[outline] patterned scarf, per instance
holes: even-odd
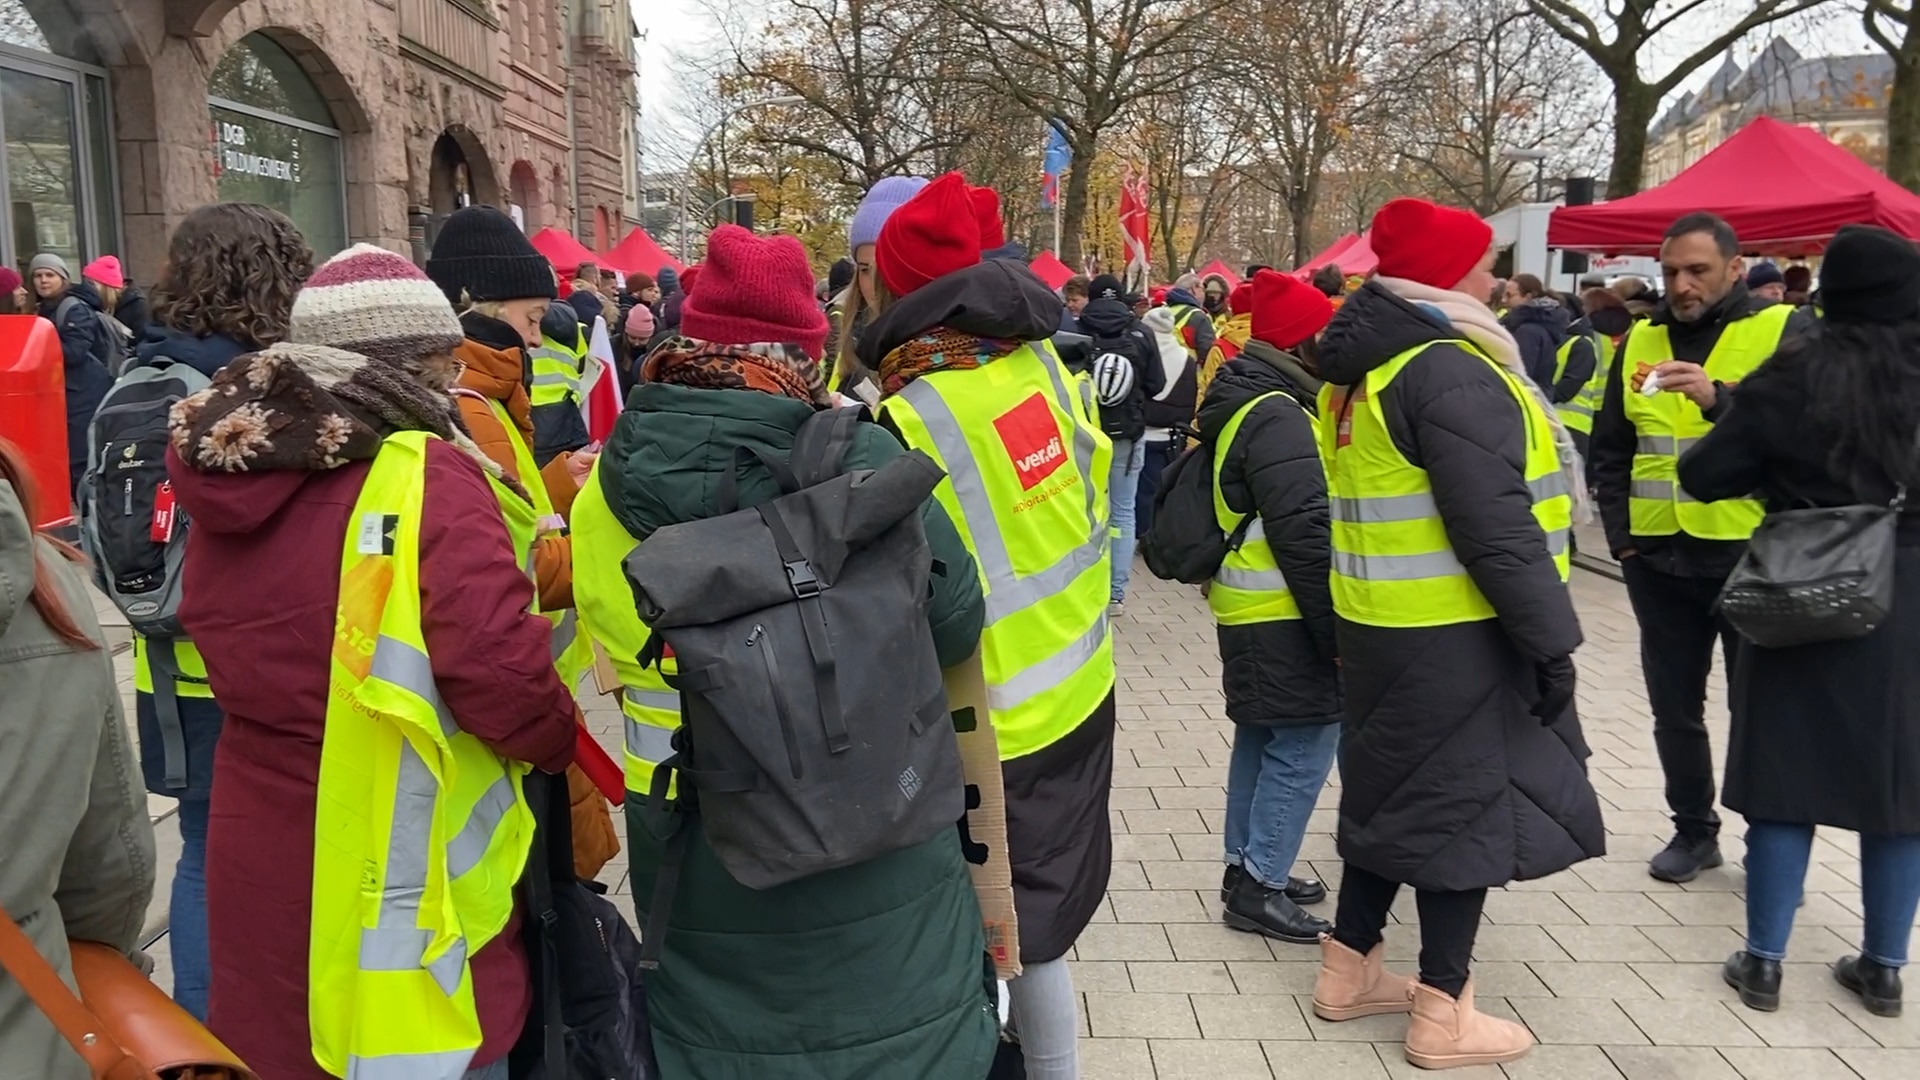
[[[1010,354],[1020,347],[1021,342],[987,338],[939,326],[893,349],[881,361],[880,380],[883,397],[895,394],[919,377],[933,371],[970,370]]]
[[[424,431],[454,444],[523,498],[527,493],[481,451],[463,427],[445,386],[434,385],[450,379],[456,369],[450,366],[444,376],[429,375],[421,364],[382,364],[357,353],[321,346],[282,343],[236,360],[219,371],[208,388],[173,405],[169,432],[175,452],[191,467],[207,472],[324,471],[377,456],[385,436],[397,431]]]
[[[722,389],[749,389],[789,397],[823,409],[833,404],[817,361],[791,345],[775,343],[728,345],[704,342],[682,336],[663,341],[646,358],[641,369],[641,380],[697,388]]]

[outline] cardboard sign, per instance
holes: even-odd
[[[605,650],[598,641],[593,641],[594,662],[592,668],[596,690],[603,696],[619,694],[623,689],[618,674]]]
[[[1018,931],[1010,864],[1007,858],[1007,831],[1004,790],[995,732],[991,723],[981,657],[978,651],[966,662],[944,670],[943,675],[966,780],[966,816],[963,823],[962,844],[982,913],[985,938],[999,979],[1007,980],[1020,974]]]

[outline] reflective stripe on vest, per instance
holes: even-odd
[[[637,543],[615,517],[606,501],[597,462],[572,506],[573,587],[575,603],[585,635],[603,647],[622,684],[621,706],[625,732],[624,772],[626,789],[643,794],[650,791],[654,767],[672,753],[670,739],[681,720],[680,695],[666,684],[666,676],[677,671],[674,659],[663,660],[664,670],[641,666],[637,659],[651,633],[639,617],[622,565]]]
[[[1707,540],[1738,541],[1748,539],[1764,515],[1763,503],[1745,498],[1702,503],[1687,495],[1678,482],[1679,456],[1713,428],[1697,405],[1680,393],[1658,392],[1650,397],[1633,389],[1631,379],[1637,370],[1674,359],[1666,325],[1636,325],[1616,366],[1625,414],[1636,430],[1636,451],[1632,461],[1629,494],[1629,529],[1636,536],[1665,536],[1680,533]],[[1708,378],[1729,385],[1736,383],[1775,353],[1792,310],[1783,305],[1775,305],[1725,325],[1704,366]]]
[[[532,545],[539,536],[558,527],[562,520],[553,511],[551,499],[530,448],[503,402],[489,398],[487,403],[502,428],[513,451],[515,472],[531,500],[531,505],[497,480],[492,483],[521,562],[538,589],[538,581],[532,558]],[[570,693],[576,692],[580,679],[593,664],[590,641],[577,633],[577,619],[573,609],[540,610],[537,594],[534,605],[553,626],[550,650],[557,672]],[[533,518],[531,529],[528,524],[529,510]]]
[[[1379,399],[1395,377],[1427,349],[1424,344],[1400,353],[1369,373],[1364,382],[1350,390],[1329,385],[1321,392],[1321,444],[1328,471],[1333,543],[1331,584],[1336,613],[1351,621],[1385,628],[1449,625],[1491,619],[1497,615],[1455,553],[1426,471],[1410,463],[1394,444]],[[1535,396],[1510,373],[1466,341],[1450,343],[1482,359],[1502,377],[1522,413],[1527,434],[1525,481],[1545,544],[1564,582],[1569,574],[1569,542],[1573,501],[1570,487],[1560,466],[1550,422]]]
[[[183,676],[173,679],[176,696],[189,698],[212,699],[214,695],[208,680],[204,660],[190,639],[173,638],[173,657]],[[153,694],[154,687],[148,652],[153,646],[137,632],[132,641],[135,691]]]
[[[1255,510],[1238,547],[1228,552],[1208,591],[1208,604],[1220,626],[1231,626],[1301,618],[1301,613],[1265,535],[1264,523]],[[1277,391],[1256,396],[1234,412],[1214,443],[1211,484],[1215,523],[1222,533],[1230,535],[1248,515],[1233,511],[1225,499],[1222,480],[1225,463],[1240,429],[1257,405],[1269,399],[1284,399],[1287,406],[1302,408],[1291,396]],[[1318,444],[1318,430],[1311,413],[1307,413]]]
[[[987,605],[981,652],[1003,760],[1031,754],[1071,732],[1100,705],[1113,686],[1112,646],[1106,618],[1109,592],[1107,481],[1113,449],[1095,420],[1090,387],[1069,375],[1049,343],[1032,343],[977,369],[926,374],[881,403],[880,410],[908,444],[929,454],[948,473],[935,493],[978,563]]]
[[[570,400],[577,404],[580,399],[580,387],[586,350],[583,332],[577,346],[571,349],[544,335],[540,347],[529,350],[531,378],[530,402],[535,408]]]
[[[1603,403],[1606,381],[1612,368],[1617,346],[1615,339],[1606,334],[1595,332],[1592,337],[1596,360],[1595,370],[1572,401],[1559,406],[1562,420],[1571,430],[1590,435],[1593,427],[1593,417],[1597,415]]]
[[[1591,434],[1593,409],[1585,402],[1585,387],[1589,384],[1583,383],[1582,389],[1569,400],[1554,406],[1565,427],[1583,434]],[[1586,340],[1594,351],[1596,370],[1599,363],[1599,349],[1592,337],[1575,334],[1568,337],[1556,350],[1556,364],[1553,380],[1554,385],[1540,388],[1551,397],[1555,388],[1566,372],[1574,346],[1581,341]]]
[[[335,1076],[458,1079],[482,1041],[467,960],[499,935],[509,918],[532,838],[533,819],[520,788],[528,765],[504,761],[482,742],[460,730],[438,692],[421,628],[419,556],[427,434],[403,431],[385,441],[355,502],[345,539],[315,813],[308,1002],[312,1052],[317,1063]]]

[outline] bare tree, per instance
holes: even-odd
[[[1903,5],[1893,0],[1866,0],[1862,16],[1866,32],[1894,61],[1893,88],[1888,101],[1886,170],[1889,177],[1911,190],[1920,191],[1920,25],[1916,25],[1915,8],[1911,0]]]
[[[1499,0],[1453,0],[1440,12],[1434,28],[1445,50],[1417,91],[1418,123],[1408,126],[1405,156],[1434,179],[1441,196],[1486,216],[1525,199],[1534,176],[1567,171],[1558,168],[1579,159],[1578,149],[1604,120],[1599,98],[1568,75],[1584,66],[1581,52],[1540,20]],[[1549,154],[1548,158],[1528,166],[1510,151]]]
[[[1190,90],[1196,72],[1220,43],[1201,34],[1204,22],[1229,0],[1088,0],[1032,5],[1012,0],[928,0],[952,13],[972,34],[986,84],[1061,133],[1072,153],[1063,196],[1063,225],[1060,257],[1073,266],[1081,257],[1081,228],[1087,205],[1088,179],[1102,136],[1114,129],[1130,106]]]
[[[1392,117],[1397,97],[1422,77],[1430,60],[1416,26],[1416,0],[1299,0],[1291,4],[1263,3],[1234,13],[1247,22],[1228,37],[1230,52],[1225,62],[1233,85],[1232,108],[1255,137],[1246,174],[1250,182],[1276,195],[1284,206],[1294,262],[1305,262],[1315,249],[1314,220],[1328,163],[1355,132],[1383,125]]]
[[[1249,142],[1232,123],[1224,123],[1216,81],[1199,84],[1189,93],[1169,96],[1150,109],[1138,109],[1124,143],[1128,155],[1142,164],[1149,186],[1152,240],[1169,278],[1196,264],[1222,222],[1243,178],[1238,170]]]
[[[1602,5],[1572,0],[1526,0],[1529,9],[1561,36],[1591,57],[1614,87],[1612,167],[1607,190],[1611,199],[1640,191],[1648,133],[1661,100],[1701,67],[1722,56],[1729,48],[1752,31],[1828,2],[1824,0],[1735,0],[1725,28],[1656,77],[1643,76],[1640,59],[1652,50],[1655,37],[1680,26],[1689,39],[1698,39],[1704,23],[1716,14],[1716,0],[1606,0]]]

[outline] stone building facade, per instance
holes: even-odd
[[[0,215],[0,246],[9,265],[22,265],[38,249],[83,259],[118,253],[138,281],[151,281],[163,259],[168,233],[191,208],[220,199],[264,201],[290,213],[322,256],[351,242],[371,242],[423,259],[440,222],[458,206],[485,202],[511,208],[529,232],[551,225],[600,250],[612,245],[637,214],[633,133],[636,117],[634,29],[624,0],[0,0]]]

